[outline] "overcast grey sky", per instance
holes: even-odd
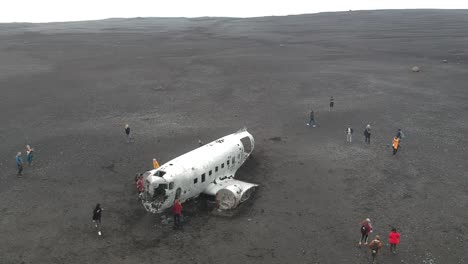
[[[369,9],[403,9],[426,8],[455,9],[468,9],[468,0],[372,0],[307,0],[233,0],[227,1],[217,0],[100,0],[2,0],[0,7],[0,22],[44,22],[90,20],[117,17],[184,17],[217,16],[244,17],[313,13],[327,11],[337,11]]]

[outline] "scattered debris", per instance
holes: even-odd
[[[420,68],[418,66],[414,66],[413,68],[412,66],[412,72],[420,72]]]
[[[273,141],[278,142],[282,141],[282,137],[278,136],[276,137],[269,138],[269,140]]]
[[[115,164],[113,163],[109,164],[111,165],[106,166],[102,166],[103,169],[106,169],[114,173],[117,173],[114,168],[115,168]]]
[[[165,216],[167,215],[162,215],[161,218],[161,224],[165,225],[169,224],[172,220],[172,218],[170,217]]]

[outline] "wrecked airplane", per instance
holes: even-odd
[[[247,200],[258,185],[241,181],[234,179],[235,173],[250,155],[254,148],[254,138],[245,128],[235,133],[231,134],[207,144],[169,161],[158,168],[147,172],[143,174],[145,191],[140,195],[144,208],[148,211],[154,213],[159,213],[172,206],[177,197],[182,203],[189,199],[196,198],[202,193],[213,196],[215,196],[218,208],[225,210],[236,208],[239,204]]]

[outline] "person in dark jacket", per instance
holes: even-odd
[[[173,206],[172,210],[174,217],[174,228],[178,228],[181,226],[180,223],[180,219],[182,212],[182,206],[179,199],[176,199]]]
[[[17,175],[18,177],[22,176],[23,166],[23,161],[21,157],[22,152],[18,152],[15,159],[16,159],[16,163],[18,170]]]
[[[128,124],[126,124],[125,127],[125,133],[127,137],[127,143],[130,143],[132,139],[131,132],[131,130]]]
[[[313,125],[312,126],[312,127],[316,127],[315,116],[314,117],[314,112],[312,109],[310,112],[310,118],[308,124],[307,122],[307,126]]]
[[[27,159],[28,165],[31,166],[33,161],[33,155],[34,149],[29,146],[31,145],[27,145],[26,147]]]
[[[404,133],[403,133],[402,129],[398,129],[396,136],[401,142],[401,139],[405,137]]]
[[[393,228],[389,234],[388,240],[390,245],[390,251],[394,254],[396,254],[396,247],[400,242],[400,234],[401,233],[397,232],[396,228]]]
[[[368,144],[370,144],[371,130],[370,124],[368,124],[365,129],[364,131],[365,141]]]
[[[334,99],[332,95],[330,98],[329,108],[330,106],[330,110],[331,112],[334,106]]]
[[[98,235],[100,235],[102,234],[100,229],[101,225],[101,217],[102,211],[103,209],[101,208],[99,203],[98,203],[93,211],[93,215],[92,219],[95,225],[95,226],[98,230]]]
[[[372,232],[372,227],[371,222],[369,218],[368,218],[361,222],[361,229],[360,227],[361,234],[361,238],[359,242],[359,246],[363,245],[362,244],[363,241],[365,246],[366,244],[367,246],[368,237],[370,232]]]

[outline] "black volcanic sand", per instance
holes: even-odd
[[[1,139],[0,230],[0,263],[369,263],[369,249],[357,247],[360,220],[370,217],[374,226],[373,235],[382,235],[384,244],[379,263],[467,263],[468,205],[467,154],[468,138],[468,11],[420,11],[371,11],[244,19],[223,18],[175,19],[115,19],[87,22],[39,24],[0,24],[0,135]],[[245,127],[255,136],[256,144],[253,155],[239,172],[238,178],[261,185],[252,201],[242,206],[232,218],[210,214],[210,202],[200,198],[184,205],[188,221],[183,231],[173,231],[170,224],[161,224],[160,217],[146,212],[137,200],[134,179],[135,173],[150,169],[153,156],[163,163],[198,146],[198,139],[208,142]],[[31,167],[25,166],[24,177],[16,178],[14,156],[29,143],[36,149],[35,164]],[[92,210],[97,201],[103,205],[103,237],[98,237],[91,223]],[[387,235],[393,225],[403,233],[396,257],[389,253]],[[390,142],[399,127],[407,134],[396,157],[391,155]],[[135,143],[127,144],[122,130],[128,122],[135,133]],[[309,107],[315,109],[318,127],[306,127]],[[364,144],[363,129],[368,122],[372,125],[372,144]],[[354,141],[346,144],[345,129],[349,124],[355,129]],[[329,113],[328,97],[335,96],[335,109]],[[412,66],[419,66],[422,72],[412,73]]]

